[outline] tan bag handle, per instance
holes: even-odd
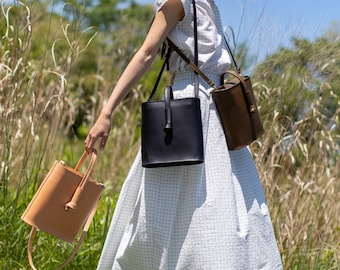
[[[75,191],[73,195],[71,200],[67,203],[65,205],[65,210],[73,209],[73,210],[77,208],[77,204],[79,200],[81,194],[85,185],[87,180],[88,180],[93,169],[96,161],[97,156],[97,152],[94,148],[91,153],[91,159],[88,167],[81,181]],[[78,171],[85,160],[88,156],[90,154],[86,151],[85,150],[80,159],[74,169]]]
[[[93,218],[98,206],[99,200],[98,201],[96,205],[92,210],[84,226],[81,236],[80,236],[76,246],[74,248],[72,252],[64,263],[57,268],[57,270],[60,270],[70,263],[78,251],[88,231]],[[33,262],[32,256],[33,250],[33,240],[35,236],[37,229],[37,228],[33,226],[31,231],[30,234],[28,244],[28,257],[29,263],[31,267],[33,270],[37,270]]]

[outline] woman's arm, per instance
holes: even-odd
[[[104,149],[111,127],[111,115],[120,103],[151,65],[163,41],[169,33],[184,16],[184,10],[180,0],[168,0],[167,2],[156,15],[148,33],[142,45],[123,72],[112,92],[107,103],[102,110],[95,123],[91,129],[85,141],[85,147],[89,150],[93,148],[97,140],[101,137],[100,149]]]

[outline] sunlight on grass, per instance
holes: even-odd
[[[73,166],[83,151],[83,141],[89,127],[95,120],[101,105],[110,94],[111,74],[110,65],[100,64],[97,72],[82,75],[76,82],[72,77],[72,71],[90,57],[83,58],[99,35],[94,28],[80,29],[80,23],[68,21],[50,13],[49,24],[33,19],[43,15],[35,5],[29,6],[19,2],[13,6],[6,6],[3,0],[1,4],[0,29],[1,36],[0,43],[0,177],[1,191],[0,264],[3,269],[29,269],[26,250],[29,227],[19,218],[54,160],[61,158]],[[326,63],[314,59],[325,59],[332,48],[312,53],[314,62],[319,63],[320,67],[314,67],[332,76],[316,83],[315,78],[299,76],[284,69],[277,71],[277,60],[293,63],[294,56],[287,60],[288,52],[283,51],[264,62],[262,71],[260,65],[252,78],[267,134],[251,146],[267,197],[281,255],[286,269],[340,269],[340,230],[339,215],[340,211],[339,186],[340,169],[339,155],[340,151],[339,124],[340,106],[338,73],[330,72],[338,70],[340,57],[338,43],[334,42],[334,59]],[[94,269],[97,263],[121,185],[139,148],[140,118],[140,105],[148,95],[146,86],[139,84],[129,95],[115,113],[112,131],[105,152],[100,152],[93,176],[96,180],[105,184],[106,189],[87,237],[81,249],[68,269],[76,269],[80,265],[86,265],[88,269]],[[73,247],[42,233],[36,241],[35,262],[43,269],[51,269],[65,258]],[[84,118],[75,131],[73,126],[80,114]],[[114,56],[118,59],[122,54],[122,50],[117,50]],[[97,55],[94,60],[102,60],[104,56]],[[301,58],[305,57],[307,50],[301,53]],[[40,31],[49,34],[42,37]],[[300,89],[315,89],[305,92]]]

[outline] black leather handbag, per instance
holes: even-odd
[[[165,91],[164,100],[158,101],[154,101],[150,100],[142,104],[142,133],[141,137],[142,145],[142,166],[151,168],[158,167],[198,164],[204,162],[203,147],[203,142],[200,101],[197,97],[178,99],[173,99],[173,95],[171,86],[166,86]]]
[[[153,101],[152,99],[157,89],[161,77],[165,67],[168,63],[171,51],[169,47],[166,57],[148,101],[142,104],[142,121],[141,138],[142,166],[150,168],[172,166],[198,164],[204,162],[203,136],[200,104],[199,93],[199,85],[198,74],[195,72],[194,93],[194,97],[178,99],[174,99],[171,86],[165,87],[164,99],[159,101]],[[197,37],[195,45],[195,64],[198,63]],[[195,36],[197,35],[197,31],[195,31]],[[195,30],[197,26],[195,22]]]

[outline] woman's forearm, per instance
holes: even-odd
[[[144,73],[151,65],[163,41],[169,33],[182,18],[184,14],[183,6],[179,0],[166,2],[168,3],[163,6],[162,10],[156,14],[154,21],[146,38],[143,44],[132,59],[124,71],[117,83],[109,99],[102,112],[107,115],[111,115],[118,105],[138,81]]]
[[[114,88],[108,101],[103,108],[102,113],[110,116],[120,103],[131,90],[134,86],[139,80],[147,69],[150,67],[155,57],[156,53],[148,52],[141,48],[134,56],[122,74],[120,78]]]
[[[96,121],[90,130],[85,140],[85,148],[90,151],[91,149],[95,147],[97,140],[101,138],[100,144],[100,148],[104,149],[108,137],[111,129],[111,115],[120,103],[151,65],[162,43],[170,31],[175,27],[178,22],[184,15],[184,10],[180,0],[169,0],[157,13],[143,44],[131,60],[119,79],[112,92],[108,100]]]

